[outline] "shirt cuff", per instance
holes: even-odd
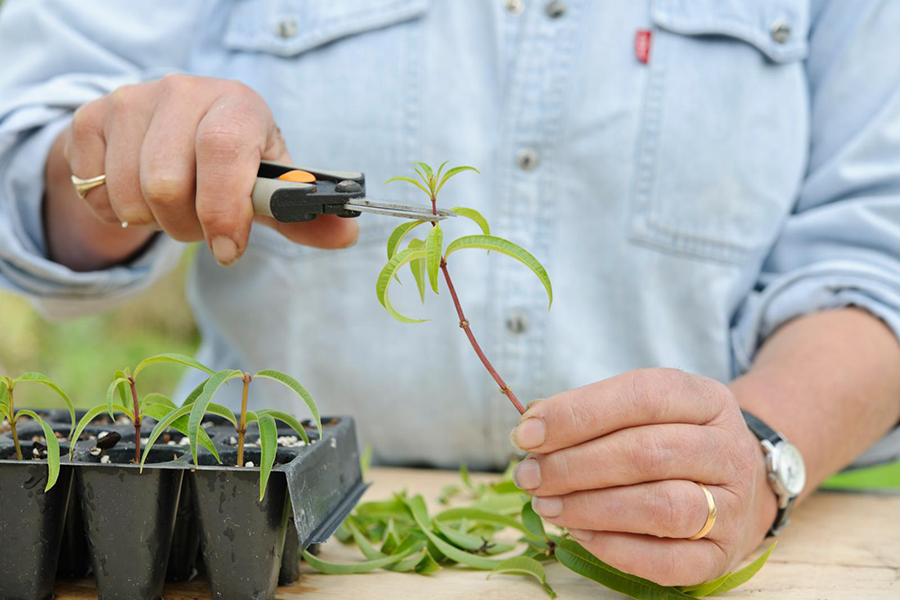
[[[829,261],[806,267],[774,278],[762,290],[751,294],[736,315],[731,333],[733,368],[733,376],[739,376],[749,370],[756,353],[764,340],[781,325],[796,317],[824,310],[853,306],[863,309],[878,317],[900,338],[900,274],[869,265],[847,261]],[[900,460],[900,427],[893,430],[871,447],[852,464],[853,468]]]

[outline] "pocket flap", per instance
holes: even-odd
[[[807,34],[810,26],[807,2],[787,0],[652,0],[651,19],[654,24],[673,33],[688,35],[718,35],[736,38],[753,45],[774,62],[789,62],[805,58],[808,51]]]
[[[224,40],[226,47],[237,50],[266,52],[284,57],[293,56],[344,37],[396,24],[422,16],[427,10],[431,0],[245,0],[235,8],[230,18]]]

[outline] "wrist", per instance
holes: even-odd
[[[46,253],[49,259],[77,271],[99,270],[126,262],[140,252],[154,236],[154,231],[143,228],[123,228],[119,225],[101,222],[90,210],[86,202],[78,197],[70,178],[71,172],[64,155],[65,140],[69,134],[66,130],[55,141],[47,158],[44,176],[45,186],[43,213]]]

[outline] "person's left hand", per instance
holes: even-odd
[[[615,568],[666,585],[692,585],[713,579],[732,567],[761,542],[775,515],[775,495],[767,486],[760,443],[746,427],[736,399],[727,386],[710,379],[670,369],[646,369],[633,371],[531,404],[510,437],[516,446],[531,453],[513,472],[517,485],[533,494],[533,508],[548,522],[566,528],[588,551]],[[709,511],[705,494],[695,481],[706,485],[712,494],[719,514],[711,531],[700,540],[688,540],[704,527]]]

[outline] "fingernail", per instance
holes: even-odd
[[[532,401],[527,404],[525,408],[526,412],[529,410],[538,403],[544,400],[542,397],[541,399],[537,399]]]
[[[234,264],[237,258],[237,247],[233,240],[224,236],[214,237],[211,244],[211,248],[214,258],[220,266],[229,267]]]
[[[522,461],[514,468],[513,475],[513,479],[517,487],[525,490],[529,490],[538,488],[542,482],[539,465],[536,460],[529,458]]]
[[[593,538],[594,534],[592,531],[580,529],[569,529],[569,533],[577,540],[583,542],[588,542]]]
[[[540,497],[534,496],[532,499],[532,508],[541,516],[547,518],[553,518],[559,516],[562,510],[562,500],[558,497]]]
[[[542,420],[534,417],[523,419],[511,432],[510,439],[512,444],[521,450],[529,450],[538,447],[545,442],[546,428]]]

